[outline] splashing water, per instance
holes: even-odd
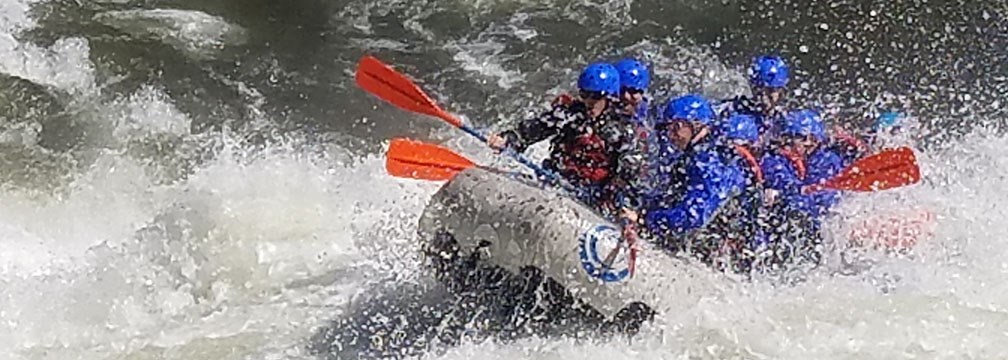
[[[292,4],[270,12],[274,22],[304,20],[289,32],[276,31],[227,3],[191,5],[192,9],[134,9],[127,0],[68,6],[67,17],[80,12],[79,34],[61,34],[51,20],[30,10],[45,2],[13,0],[0,3],[0,74],[17,78],[17,105],[34,110],[6,115],[0,127],[0,171],[4,172],[0,198],[0,359],[304,359],[314,331],[347,313],[348,304],[374,299],[373,284],[390,282],[393,289],[423,282],[430,276],[420,269],[415,236],[418,215],[439,184],[393,179],[383,172],[381,150],[392,131],[380,127],[411,127],[410,134],[438,138],[487,165],[514,166],[448,129],[429,131],[405,125],[416,119],[367,100],[347,82],[348,65],[365,49],[395,57],[431,91],[484,127],[514,120],[542,101],[542,92],[563,92],[589,53],[640,54],[655,63],[659,99],[695,88],[720,98],[739,93],[746,79],[732,55],[706,46],[695,23],[664,24],[661,19],[719,10],[707,2],[638,2],[552,1],[547,4],[519,1],[436,2],[353,2],[335,12],[301,10]],[[841,248],[846,222],[907,207],[929,208],[937,220],[933,235],[908,254],[860,253],[855,260],[835,254],[795,285],[764,278],[745,283],[699,267],[680,267],[665,300],[671,307],[633,339],[528,338],[510,342],[490,338],[418,355],[428,359],[615,359],[1002,358],[1008,356],[1005,272],[1005,194],[1008,164],[1002,155],[1008,139],[996,130],[974,128],[956,140],[930,139],[918,153],[925,179],[921,185],[882,194],[850,196],[838,210],[831,240]],[[967,104],[988,103],[987,111],[920,114],[949,123],[1004,122],[998,114],[1005,93],[972,94]],[[231,95],[241,99],[239,107],[268,123],[250,131],[241,126],[242,114],[203,112],[186,97],[200,98],[210,110],[230,106]],[[314,134],[330,126],[350,134],[367,133],[366,146]],[[318,123],[290,125],[288,115],[316,116]],[[729,22],[754,10],[722,13],[714,22]],[[53,29],[52,41],[29,41],[31,33]],[[304,34],[319,29],[327,42],[312,44]],[[807,81],[800,97],[814,97],[816,81]],[[233,62],[225,48],[250,54]],[[216,117],[207,131],[197,131],[206,117]],[[844,34],[840,26],[828,24],[822,32]],[[1004,85],[1004,73],[983,80]],[[137,49],[149,49],[157,60],[142,57]],[[296,48],[290,34],[312,51]],[[270,8],[257,2],[240,9]],[[584,33],[589,25],[606,31]],[[991,11],[992,22],[1004,14]]]

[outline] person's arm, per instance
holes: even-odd
[[[731,184],[729,168],[723,164],[715,154],[708,152],[697,153],[697,155],[687,171],[688,182],[686,193],[680,203],[672,207],[656,209],[648,212],[645,221],[648,228],[657,233],[670,232],[676,234],[681,234],[694,229],[700,228],[707,224],[713,217],[726,198],[728,188]]]
[[[614,181],[616,186],[621,188],[624,196],[630,197],[633,204],[639,204],[639,199],[642,194],[643,188],[644,167],[646,159],[645,148],[645,139],[638,137],[635,126],[626,122],[621,121],[614,128],[615,134],[611,134],[610,155],[616,159],[615,177]]]
[[[798,194],[802,185],[801,181],[798,177],[795,169],[790,160],[783,156],[778,154],[767,154],[761,160],[761,170],[764,176],[764,187],[765,205],[772,207],[782,202],[790,202],[794,201],[793,195]]]
[[[833,131],[833,140],[838,147],[843,149],[843,154],[842,158],[845,164],[849,164],[866,155],[870,152],[868,141],[857,134],[849,131],[840,126],[834,126]]]
[[[514,128],[500,133],[498,136],[504,139],[504,143],[501,147],[506,146],[511,148],[518,152],[523,152],[529,146],[544,140],[549,137],[558,133],[565,119],[575,116],[564,106],[555,106],[550,110],[536,116],[522,121]]]
[[[810,185],[815,184],[820,184],[830,179],[840,173],[843,169],[843,159],[836,153],[827,149],[822,149],[810,156],[808,170],[808,175],[805,183]],[[824,190],[816,191],[803,196],[803,211],[815,217],[820,216],[839,201],[839,191],[825,189]]]
[[[764,187],[778,192],[783,194],[798,193],[802,182],[798,178],[793,166],[787,158],[783,156],[772,154],[763,157],[760,164],[761,170],[764,176]]]

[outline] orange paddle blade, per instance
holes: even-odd
[[[356,83],[362,88],[374,95],[394,105],[409,111],[421,113],[441,118],[457,127],[462,125],[461,120],[444,111],[417,85],[404,75],[372,56],[366,55],[359,60],[355,76]]]
[[[890,189],[919,182],[921,177],[914,153],[911,148],[905,147],[886,150],[879,153],[857,161],[846,169],[842,173],[826,182],[823,187],[839,190],[861,191],[867,192]]]
[[[390,174],[397,177],[436,181],[449,180],[461,171],[476,166],[472,161],[446,148],[436,145],[401,138],[393,139],[387,152],[386,170]]]

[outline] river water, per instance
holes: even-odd
[[[430,281],[419,265],[415,235],[417,218],[438,184],[397,179],[384,174],[383,147],[396,135],[441,142],[491,165],[509,164],[436,120],[411,115],[376,100],[353,85],[353,69],[362,54],[373,54],[411,75],[441,103],[483,129],[494,130],[537,110],[556,93],[570,91],[579,68],[593,59],[637,55],[655,65],[657,99],[693,90],[721,98],[746,91],[743,73],[749,57],[760,51],[779,51],[795,65],[791,103],[822,106],[836,123],[863,125],[880,109],[901,109],[917,119],[923,184],[885,194],[852,196],[839,210],[834,230],[842,238],[843,218],[909,207],[929,209],[937,218],[934,234],[907,255],[863,254],[866,268],[852,272],[836,258],[795,284],[761,281],[741,282],[698,267],[684,270],[678,284],[690,290],[669,292],[675,311],[661,314],[634,339],[547,337],[505,341],[489,337],[413,355],[430,359],[988,359],[1008,357],[1008,238],[1008,161],[1003,126],[1008,98],[1008,6],[999,1],[736,1],[312,0],[290,1],[246,0],[0,0],[0,359],[312,359],[315,334],[356,305],[381,296],[376,283],[401,288]]]

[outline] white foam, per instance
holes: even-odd
[[[0,32],[8,34],[16,33],[22,29],[29,28],[35,25],[34,19],[27,15],[29,8],[36,0],[8,0],[0,4]]]
[[[318,287],[340,289],[392,270],[416,274],[415,225],[421,206],[436,184],[389,179],[382,174],[382,159],[370,158],[358,164],[329,163],[281,146],[265,154],[248,154],[238,150],[209,164],[181,184],[160,187],[135,173],[99,166],[65,199],[23,214],[31,205],[0,204],[0,218],[20,228],[23,239],[45,242],[38,249],[62,249],[58,255],[74,266],[49,268],[31,273],[7,264],[6,297],[0,297],[0,308],[18,310],[0,313],[0,344],[13,354],[43,350],[70,353],[111,342],[123,347],[96,352],[109,355],[148,351],[150,346],[193,346],[215,337],[241,335],[252,351],[278,340],[294,341],[308,335],[314,322],[327,320],[333,310],[321,306],[333,300],[318,297]],[[272,340],[253,336],[259,327],[287,334]],[[122,167],[123,159],[109,159]],[[335,278],[328,274],[350,272]]]
[[[48,359],[147,356],[163,358],[220,358],[224,353],[215,352],[229,344],[249,354],[284,353],[308,335],[316,323],[330,319],[337,306],[359,291],[359,283],[391,271],[416,277],[415,222],[424,201],[437,184],[390,179],[383,175],[382,159],[373,157],[349,164],[344,157],[321,157],[292,145],[276,145],[261,152],[250,152],[224,135],[213,137],[189,135],[190,121],[158,87],[145,86],[105,104],[94,100],[94,75],[86,41],[77,38],[61,39],[48,49],[18,41],[12,31],[0,34],[0,71],[63,91],[86,107],[89,137],[89,162],[67,187],[50,197],[0,192],[0,237],[4,239],[0,259],[0,358]],[[132,141],[160,141],[182,140],[218,150],[220,155],[177,184],[162,184],[150,174],[159,172],[159,162],[132,158],[125,145]],[[185,152],[165,155],[168,161],[187,161]],[[33,24],[25,22],[4,29],[20,29]]]
[[[8,74],[26,79],[39,84],[48,85],[67,92],[76,94],[87,93],[94,90],[94,70],[93,66],[88,58],[89,48],[88,42],[81,38],[67,38],[58,40],[47,49],[17,41],[11,33],[0,33],[0,71]]]
[[[221,17],[194,10],[164,9],[144,9],[142,10],[125,10],[105,12],[95,15],[95,20],[128,33],[136,37],[151,37],[175,48],[197,59],[209,59],[214,57],[224,48],[244,44],[247,39],[247,31],[240,26],[228,22]]]
[[[106,114],[116,114],[113,118],[114,125],[113,138],[122,139],[161,134],[176,136],[183,136],[189,134],[191,120],[184,114],[179,111],[165,94],[151,86],[145,85],[132,94],[124,101],[116,102]]]
[[[451,46],[456,52],[452,59],[462,64],[464,70],[475,72],[481,75],[497,79],[496,85],[503,89],[509,89],[525,80],[524,76],[519,72],[512,70],[507,70],[502,64],[501,54],[505,45],[491,41],[485,41],[483,42],[463,42],[457,43]]]
[[[48,49],[19,41],[17,37],[21,32],[38,25],[29,15],[29,10],[36,0],[10,0],[0,3],[0,72],[23,78],[36,83],[50,86],[77,95],[90,92],[95,86],[93,65],[88,58],[89,46],[84,38],[70,38],[58,39]]]

